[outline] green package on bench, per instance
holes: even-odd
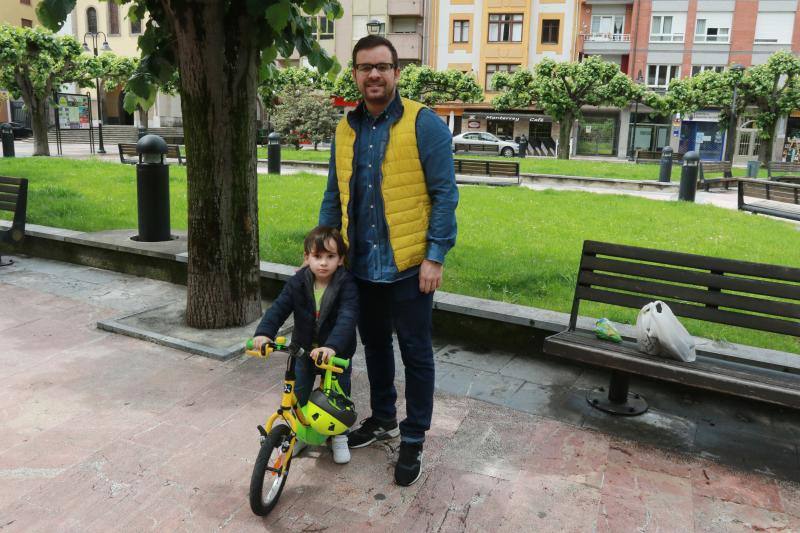
[[[606,318],[601,318],[596,323],[594,330],[598,338],[618,343],[622,343],[622,339],[619,333],[612,323]]]

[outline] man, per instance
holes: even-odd
[[[431,421],[435,375],[431,335],[433,292],[440,286],[445,255],[456,242],[455,211],[458,200],[452,157],[452,135],[444,123],[433,111],[416,102],[399,97],[396,89],[399,76],[397,53],[390,40],[372,34],[359,40],[353,50],[353,76],[364,100],[339,123],[332,145],[328,183],[321,207],[319,224],[340,228],[349,246],[348,261],[360,290],[359,330],[365,351],[370,390],[371,416],[349,435],[349,448],[360,448],[379,440],[401,437],[399,457],[395,470],[395,482],[406,487],[420,477],[423,443]],[[393,328],[397,333],[406,381],[406,417],[398,426],[396,414],[395,364],[392,337]]]

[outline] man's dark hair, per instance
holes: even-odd
[[[304,253],[310,254],[316,251],[322,251],[327,249],[326,244],[329,240],[333,240],[336,245],[336,252],[341,256],[346,256],[347,248],[341,234],[337,229],[325,226],[317,226],[304,238]]]
[[[382,36],[376,35],[367,35],[359,40],[354,47],[352,53],[352,58],[353,68],[356,68],[356,56],[359,51],[371,49],[381,46],[385,46],[390,50],[394,67],[398,68],[398,55],[396,50],[391,41]]]

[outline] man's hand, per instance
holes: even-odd
[[[427,294],[433,292],[440,287],[442,278],[443,265],[440,263],[426,259],[424,259],[420,267],[419,276],[419,290],[423,293]]]
[[[264,336],[257,336],[253,338],[253,345],[255,350],[257,351],[261,351],[263,345],[272,341],[273,340],[268,337]]]
[[[333,349],[326,347],[320,347],[312,350],[308,355],[319,364],[327,364],[331,358],[335,356],[335,352]]]

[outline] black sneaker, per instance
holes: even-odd
[[[396,420],[386,421],[379,420],[373,417],[370,417],[363,420],[361,425],[355,430],[348,434],[348,444],[349,448],[361,448],[379,440],[386,440],[398,437],[400,433]]]
[[[398,461],[395,468],[395,480],[398,485],[403,486],[410,486],[418,480],[421,474],[421,464],[423,452],[423,447],[422,443],[413,443],[401,442]]]

